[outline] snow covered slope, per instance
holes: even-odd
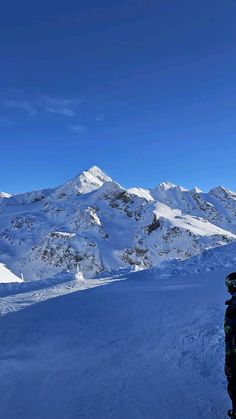
[[[190,191],[170,183],[163,183],[152,190],[137,188],[125,189],[95,166],[57,188],[31,192],[0,199],[0,262],[6,264],[18,277],[22,272],[26,280],[46,278],[67,270],[74,272],[78,268],[87,277],[96,276],[102,272],[122,268],[142,269],[152,267],[173,259],[185,259],[199,254],[204,250],[224,245],[236,239],[236,194],[223,188],[217,188],[205,194],[196,189]]]
[[[224,283],[225,271],[181,277],[160,279],[156,272],[146,270],[129,275],[126,280],[79,292],[65,281],[63,297],[63,284],[54,287],[17,295],[6,295],[0,299],[0,311],[6,315],[0,317],[0,384],[2,390],[0,394],[1,417],[9,419],[72,419],[76,418],[91,419],[131,419],[170,419],[174,418],[189,419],[222,419],[229,405],[223,368],[224,356],[224,345],[223,324],[225,292]],[[41,302],[48,294],[52,299]],[[56,298],[56,292],[62,296]]]
[[[22,280],[11,272],[4,264],[0,263],[0,283],[9,283],[18,282],[22,282]]]
[[[0,192],[0,198],[8,198],[12,196],[13,195],[4,192]]]
[[[153,198],[164,203],[172,208],[180,208],[184,213],[202,217],[206,219],[210,222],[223,228],[235,233],[236,231],[236,193],[229,190],[221,186],[219,186],[209,191],[209,193],[203,193],[200,189],[196,187],[191,190],[188,190],[182,187],[166,182],[168,183],[163,183],[150,191]]]
[[[181,261],[173,260],[166,262],[161,263],[159,267],[153,268],[156,274],[157,275],[163,277],[173,277],[177,275],[191,275],[195,273],[202,273],[213,272],[213,271],[217,272],[223,269],[228,269],[232,271],[236,271],[236,243],[234,242],[227,245],[218,247],[213,249],[206,250],[196,256]]]

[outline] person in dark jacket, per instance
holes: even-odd
[[[226,308],[224,324],[225,336],[225,373],[227,378],[228,384],[227,390],[232,402],[232,410],[227,411],[229,416],[236,419],[236,272],[234,272],[229,274],[226,278],[226,285],[230,294],[232,295],[231,299],[226,301],[227,308]]]

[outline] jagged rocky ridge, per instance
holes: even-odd
[[[164,261],[186,259],[199,254],[203,251],[229,243],[236,240],[236,193],[219,186],[206,194],[195,188],[190,191],[170,183],[163,183],[153,189],[148,190],[140,188],[125,189],[95,166],[55,189],[47,189],[13,196],[6,194],[0,194],[0,263],[3,263],[19,277],[22,272],[27,280],[49,277],[60,272],[68,270],[74,272],[77,268],[89,278],[102,272],[122,268],[148,268],[159,265]]]

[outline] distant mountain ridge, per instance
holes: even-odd
[[[45,278],[66,270],[74,272],[78,268],[85,276],[92,277],[102,272],[122,268],[142,269],[157,266],[164,261],[187,259],[209,249],[227,244],[236,240],[236,193],[221,186],[215,188],[206,193],[197,188],[189,190],[165,181],[153,189],[133,188],[125,189],[95,165],[59,187],[10,196],[0,192],[0,263],[4,264],[17,275],[24,274],[25,280]]]

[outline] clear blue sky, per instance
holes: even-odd
[[[88,0],[84,1],[76,0],[18,1],[7,1],[1,6],[0,23],[0,54],[1,58],[0,97],[0,123],[1,165],[0,190],[13,193],[60,184],[95,163],[123,185],[150,187],[167,180],[190,188],[196,185],[206,190],[220,183],[236,191],[236,24],[236,0]]]

